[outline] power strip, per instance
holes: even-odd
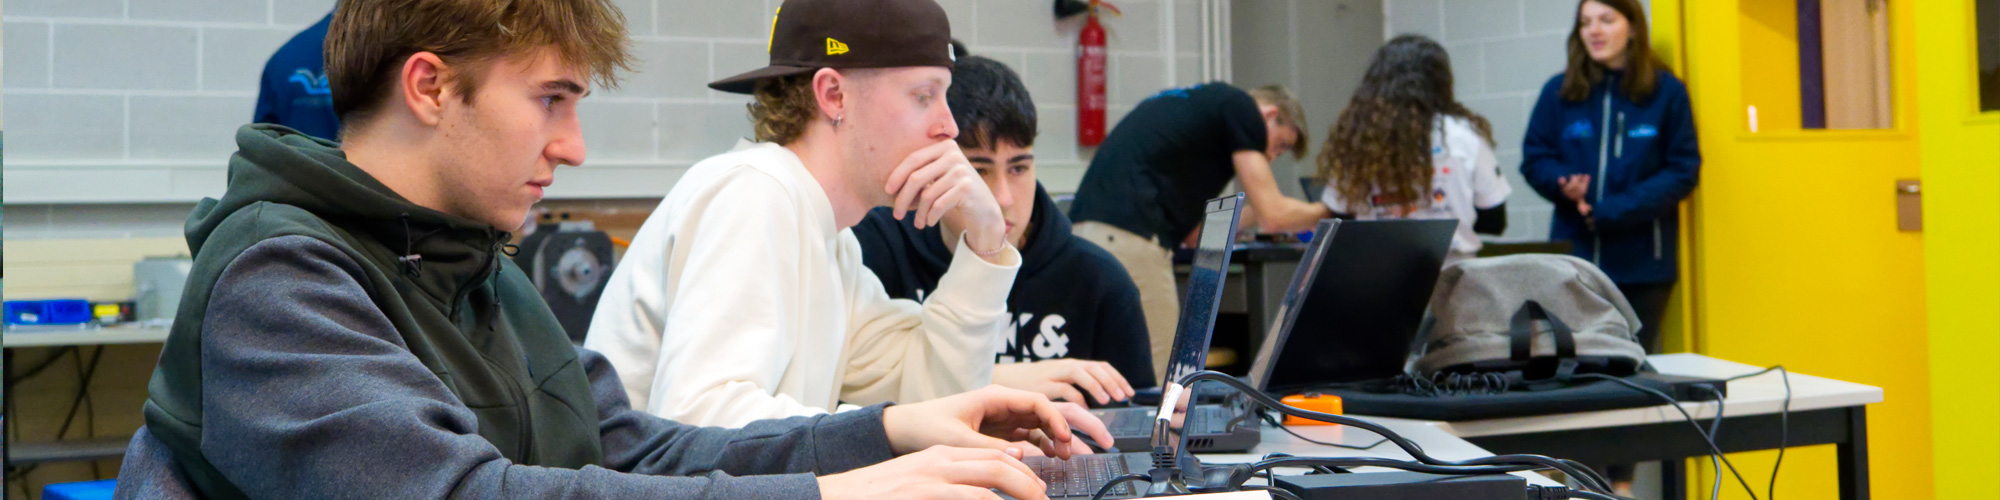
[[[1727,382],[1719,379],[1652,373],[1641,375],[1648,380],[1646,385],[1658,384],[1665,387],[1661,390],[1681,402],[1692,402],[1713,401],[1719,399],[1718,394],[1726,398],[1727,394]]]
[[[1291,492],[1302,500],[1395,500],[1418,499],[1482,500],[1523,500],[1526,490],[1526,479],[1506,474],[1462,475],[1438,475],[1404,471],[1276,476],[1276,486]]]

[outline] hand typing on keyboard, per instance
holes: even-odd
[[[1102,422],[1074,403],[1053,403],[1039,394],[998,386],[990,387],[920,403],[891,406],[883,410],[882,422],[892,451],[903,456],[883,463],[818,479],[823,499],[915,498],[927,499],[991,497],[993,489],[1018,499],[1042,499],[1047,487],[1019,458],[1025,455],[1046,453],[1058,457],[1089,456],[1089,448],[1071,435],[1073,428],[1105,443],[1112,439]]]
[[[956,448],[938,446],[862,469],[818,478],[822,498],[828,500],[868,500],[885,498],[926,499],[991,498],[993,488],[1017,499],[1045,499],[1049,486],[1037,477],[1034,471],[1011,454],[1000,450]]]

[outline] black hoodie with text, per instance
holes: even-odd
[[[1134,388],[1154,387],[1150,342],[1136,286],[1122,265],[1102,248],[1072,235],[1071,223],[1038,182],[1029,230],[1021,252],[1023,261],[1007,303],[1015,333],[996,352],[996,363],[1005,364],[1069,358],[1105,361],[1115,367]],[[939,225],[917,230],[909,218],[898,221],[887,207],[874,209],[853,230],[862,247],[864,264],[877,275],[890,297],[923,301],[949,267],[952,251],[945,246]]]

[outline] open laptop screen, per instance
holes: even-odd
[[[1267,334],[1250,374],[1259,388],[1271,392],[1302,390],[1340,383],[1391,377],[1401,373],[1457,226],[1456,220],[1417,220],[1341,221],[1317,235],[1314,247],[1317,266],[1298,270],[1313,273],[1306,281],[1296,275],[1278,320]]]
[[[1186,295],[1184,299],[1164,382],[1163,407],[1159,415],[1166,425],[1156,425],[1154,444],[1157,452],[1165,451],[1170,456],[1182,456],[1181,449],[1185,444],[1184,426],[1193,392],[1180,387],[1177,382],[1190,373],[1203,370],[1225,278],[1243,196],[1239,194],[1211,200],[1207,203],[1205,221],[1201,227]],[[1161,428],[1167,431],[1163,434],[1157,431]]]

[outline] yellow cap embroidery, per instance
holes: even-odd
[[[844,54],[849,52],[849,47],[843,43],[831,38],[826,38],[826,45],[827,55],[837,55]]]
[[[767,55],[771,50],[775,35],[775,30],[779,15],[783,11],[780,6],[774,13],[771,30],[767,38]]]

